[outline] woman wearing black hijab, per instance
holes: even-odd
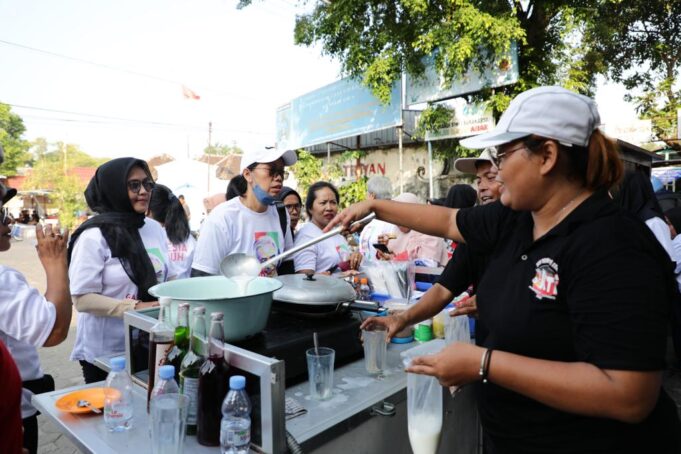
[[[167,257],[166,237],[162,227],[158,222],[145,217],[154,183],[146,162],[132,158],[118,158],[101,165],[85,190],[85,197],[89,207],[97,215],[80,226],[73,235],[68,249],[70,289],[78,314],[77,337],[71,359],[80,361],[86,384],[105,379],[107,374],[92,364],[97,357],[119,353],[125,350],[125,335],[122,317],[125,311],[158,305],[147,291],[150,287],[169,278],[173,269]]]

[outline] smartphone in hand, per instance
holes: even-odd
[[[372,246],[376,249],[382,252],[387,254],[391,252],[390,251],[386,245],[381,243],[374,243]]]

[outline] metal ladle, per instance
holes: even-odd
[[[226,256],[222,261],[220,265],[220,269],[223,275],[229,278],[240,276],[251,277],[257,277],[262,269],[304,249],[340,233],[345,229],[341,225],[326,233],[309,241],[294,247],[261,263],[253,256],[243,253],[236,253]],[[365,217],[351,224],[350,228],[359,225],[367,223],[375,218],[375,214],[372,213]]]

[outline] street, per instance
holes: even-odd
[[[39,349],[41,364],[44,372],[50,374],[54,377],[57,389],[73,386],[83,383],[80,367],[77,362],[70,361],[69,358],[75,338],[75,332],[76,316],[74,312],[69,336],[65,342],[55,347]],[[33,240],[13,241],[11,249],[0,256],[2,264],[16,269],[23,273],[30,284],[38,288],[43,293],[45,289],[45,276],[35,250]],[[51,424],[43,416],[39,416],[39,453],[71,454],[78,452],[74,445]],[[665,387],[670,395],[675,401],[678,409],[681,403],[681,370],[669,368],[665,373]],[[668,356],[668,363],[672,363],[673,355],[670,342]]]

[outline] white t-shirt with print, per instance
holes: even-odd
[[[343,236],[339,234],[300,251],[293,256],[295,271],[310,269],[314,270],[316,273],[329,271],[336,266],[343,260],[347,260],[351,252],[349,245]],[[312,222],[308,222],[296,233],[295,246],[302,244],[320,236],[323,234],[322,230]]]
[[[117,258],[112,258],[110,250],[99,228],[91,228],[84,231],[78,238],[73,249],[69,273],[71,294],[77,296],[92,293],[118,299],[137,299],[138,288],[130,279]],[[87,313],[78,313],[77,330],[75,345],[71,355],[71,360],[84,360],[92,363],[96,357],[125,351],[125,332],[122,318],[99,316]],[[167,255],[166,235],[161,225],[152,219],[146,218],[144,224],[139,230],[141,238],[155,270],[158,283],[174,277],[174,268],[169,263]]]
[[[371,260],[375,260],[377,251],[372,245],[377,243],[379,235],[395,234],[399,231],[397,226],[378,219],[374,219],[364,227],[360,235],[359,251],[365,259]]]
[[[233,253],[244,253],[255,257],[262,262],[292,247],[293,242],[290,231],[288,216],[286,232],[283,239],[279,215],[275,206],[268,206],[267,210],[261,213],[251,210],[242,203],[239,196],[215,207],[208,216],[202,226],[195,252],[192,267],[200,271],[214,275],[220,275],[219,266],[224,257]],[[262,275],[275,275],[276,270],[273,266],[263,271]]]
[[[190,276],[192,263],[196,245],[196,241],[192,235],[190,234],[186,241],[176,245],[167,240],[168,254],[168,258],[175,268],[175,274],[178,279],[189,278]]]
[[[13,358],[19,370],[22,381],[31,380],[41,378],[44,374],[40,366],[38,353],[35,347],[42,347],[52,331],[56,318],[56,310],[53,304],[48,301],[34,288],[30,286],[23,275],[14,269],[0,265],[0,340],[5,343]],[[35,408],[31,406],[30,401],[32,394],[29,390],[23,389],[21,406],[22,418],[28,417],[36,413]]]

